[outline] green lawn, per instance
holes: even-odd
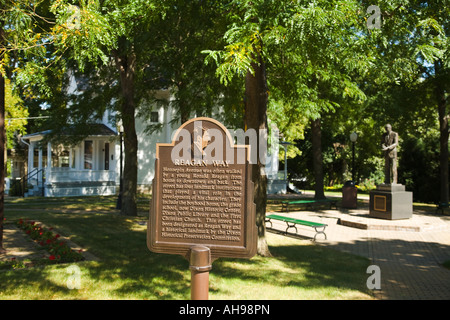
[[[187,261],[182,256],[151,253],[146,246],[146,226],[139,223],[147,219],[148,199],[141,199],[140,204],[142,217],[124,217],[117,214],[114,197],[91,197],[87,198],[44,199],[6,199],[5,220],[11,222],[20,218],[40,221],[55,228],[62,234],[98,257],[100,261],[84,261],[71,264],[50,265],[30,268],[0,271],[0,299],[190,299],[190,273]],[[373,299],[366,287],[368,259],[317,246],[307,240],[301,240],[268,233],[268,240],[273,257],[269,258],[257,256],[251,259],[219,259],[214,262],[210,275],[210,299],[257,299]],[[80,273],[80,289],[68,289],[67,284],[73,275],[68,268],[72,265],[78,266]]]

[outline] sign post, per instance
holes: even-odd
[[[191,248],[190,260],[191,280],[191,300],[207,300],[209,291],[209,272],[212,268],[211,261],[211,253],[209,248],[204,246],[195,246]]]
[[[219,122],[213,119],[201,117],[189,120],[180,127],[175,134],[171,143],[158,143],[156,147],[155,176],[153,182],[152,200],[147,231],[147,246],[152,252],[182,255],[190,261],[191,277],[191,299],[207,299],[209,275],[214,260],[221,257],[250,258],[256,254],[257,236],[255,213],[255,205],[253,199],[253,183],[251,179],[250,145],[236,145],[228,130]]]

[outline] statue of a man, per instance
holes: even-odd
[[[386,124],[385,127],[386,132],[383,134],[382,143],[382,149],[384,153],[385,163],[385,177],[384,184],[391,184],[391,172],[392,174],[392,184],[397,184],[397,157],[398,135],[396,132],[392,131],[392,128],[390,124]]]

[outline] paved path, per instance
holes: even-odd
[[[450,260],[450,215],[436,215],[432,212],[414,211],[413,218],[399,221],[376,219],[368,217],[368,208],[362,208],[357,210],[329,210],[289,212],[287,215],[305,220],[327,223],[327,240],[322,239],[319,234],[317,244],[366,257],[372,260],[372,264],[380,266],[381,276],[381,290],[374,290],[375,297],[379,299],[400,300],[406,299],[411,300],[417,299],[424,300],[430,299],[441,300],[450,300],[450,271],[442,266],[442,262]],[[361,225],[366,225],[369,229],[361,229],[340,224],[342,220],[356,221]],[[314,237],[314,232],[312,228],[300,227],[298,233],[308,237]],[[280,222],[276,228],[285,231],[285,226]]]
[[[42,250],[39,245],[25,236],[24,232],[13,225],[13,224],[8,223],[4,224],[3,245],[8,251],[4,254],[0,254],[0,260],[9,260],[13,258],[23,260],[29,259],[30,260],[38,259],[49,256],[45,250]]]

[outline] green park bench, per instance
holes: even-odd
[[[289,212],[289,206],[292,205],[296,205],[305,204],[312,209],[314,204],[321,204],[325,203],[330,205],[330,209],[332,209],[333,205],[337,210],[337,200],[333,199],[326,198],[324,199],[305,199],[289,200],[285,200],[281,201],[282,205],[282,211]]]
[[[288,232],[289,228],[295,228],[297,234],[298,231],[296,225],[301,225],[311,227],[315,229],[316,233],[314,236],[314,241],[315,241],[318,234],[322,234],[326,237],[324,238],[327,239],[327,237],[324,231],[327,225],[328,224],[319,223],[308,221],[293,218],[272,214],[266,216],[266,220],[265,221],[270,223],[272,228],[272,221],[270,220],[277,220],[285,222],[287,224],[286,233]]]

